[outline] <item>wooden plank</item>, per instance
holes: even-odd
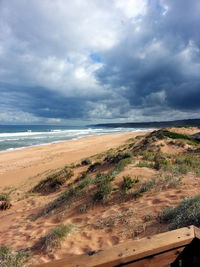
[[[146,237],[139,240],[134,240],[126,242],[99,252],[91,256],[87,255],[74,256],[59,260],[49,263],[40,265],[37,267],[54,267],[52,266],[61,267],[67,267],[71,266],[75,267],[89,267],[93,266],[98,267],[108,267],[130,262],[136,260],[140,259],[166,251],[175,249],[184,246],[188,244],[193,240],[195,236],[194,231],[194,226],[189,226],[191,227],[187,227],[163,233],[150,237]]]
[[[185,246],[183,247],[178,249],[174,249],[170,251],[165,252],[151,257],[146,258],[142,260],[140,260],[136,262],[124,265],[122,266],[127,267],[159,267],[167,265],[173,263],[183,250],[184,250]]]
[[[200,239],[200,229],[194,226],[193,225],[195,237],[199,239]]]

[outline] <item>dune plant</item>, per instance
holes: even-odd
[[[28,254],[22,251],[13,252],[9,247],[5,246],[0,246],[0,266],[3,267],[25,267],[29,257]]]
[[[126,192],[135,186],[137,182],[138,184],[139,180],[140,179],[135,178],[133,179],[128,175],[129,176],[124,176],[123,179],[123,181],[121,185],[122,190]]]
[[[171,229],[175,229],[191,225],[194,225],[198,227],[200,226],[200,195],[199,195],[189,198],[185,198],[182,202],[175,207],[168,207],[163,210],[159,217],[161,223],[167,223],[169,224],[168,228]]]
[[[70,178],[74,175],[73,171],[72,170],[67,168],[63,168],[63,169],[50,175],[45,179],[39,182],[32,190],[32,192],[36,192],[45,193],[53,192],[57,190]]]
[[[10,208],[11,206],[10,198],[9,194],[1,193],[0,194],[0,210],[5,210]]]
[[[61,244],[70,233],[74,230],[75,230],[75,226],[73,225],[62,225],[64,224],[60,225],[51,230],[43,239],[43,244],[42,248],[47,251],[50,252],[54,250],[59,248],[61,245]]]
[[[69,187],[54,200],[47,205],[38,215],[37,217],[47,214],[56,209],[63,206],[66,210],[72,203],[76,201],[76,199],[82,195],[86,192],[86,188],[91,184],[94,183],[94,178],[88,177],[88,176],[84,179],[76,186],[71,185],[70,187]]]

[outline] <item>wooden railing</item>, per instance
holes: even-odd
[[[69,257],[63,259],[40,265],[37,267],[89,267],[93,266],[98,267],[124,266],[131,267],[161,267],[165,266],[180,267],[178,266],[187,267],[195,267],[200,266],[200,230],[193,226],[171,231],[152,236],[150,236],[137,240],[128,241],[113,247],[94,253],[89,253],[92,255],[80,255]]]

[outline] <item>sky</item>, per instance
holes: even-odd
[[[24,123],[29,124],[72,124],[122,122],[157,121],[196,118],[200,118],[200,0],[59,0],[0,0],[0,124]]]

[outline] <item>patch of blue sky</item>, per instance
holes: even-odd
[[[102,58],[101,58],[100,54],[96,53],[92,53],[91,52],[90,57],[94,62],[99,62],[97,63],[103,62]]]

